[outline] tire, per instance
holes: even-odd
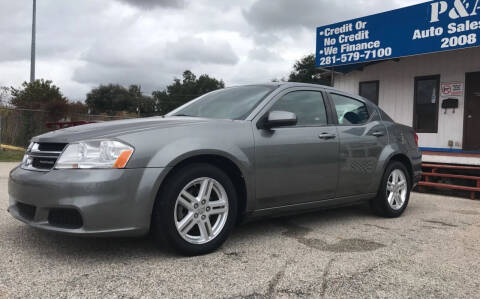
[[[152,223],[151,230],[154,238],[161,244],[165,244],[181,254],[189,256],[207,254],[219,248],[225,241],[236,223],[237,209],[237,193],[231,180],[226,173],[213,165],[202,163],[195,163],[183,167],[177,170],[164,182],[156,200],[152,214]],[[203,201],[200,195],[203,185],[207,191]],[[209,194],[208,189],[212,190]]]
[[[412,183],[411,185],[412,180],[406,167],[402,163],[395,161],[389,163],[383,176],[377,196],[371,200],[370,204],[373,211],[380,216],[390,218],[395,218],[402,215],[408,205],[410,194]],[[395,178],[395,174],[397,178],[397,184],[391,184]],[[399,183],[404,180],[403,184]],[[405,184],[405,189],[402,185]]]

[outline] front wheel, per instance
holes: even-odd
[[[192,164],[176,171],[174,175],[165,181],[154,208],[152,222],[152,232],[162,242],[166,242],[179,252],[186,255],[196,255],[208,253],[218,248],[225,241],[234,225],[237,211],[237,199],[234,185],[228,176],[221,170],[209,164]]]
[[[401,162],[394,161],[389,164],[383,176],[380,188],[376,197],[371,202],[371,206],[375,213],[381,216],[393,218],[401,215],[407,207],[410,195],[411,187],[411,181],[406,167]]]

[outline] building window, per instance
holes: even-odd
[[[359,87],[359,95],[371,101],[377,105],[379,104],[379,81],[370,81],[366,82],[360,82]]]
[[[438,133],[438,119],[440,78],[438,74],[437,76],[433,76],[419,77],[415,78],[414,101],[414,109],[413,126],[416,132],[423,133]]]

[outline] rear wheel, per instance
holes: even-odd
[[[372,208],[376,214],[386,217],[399,217],[407,207],[410,195],[411,187],[411,180],[409,176],[408,171],[402,163],[395,161],[389,164],[384,174],[380,188],[376,197],[371,202]]]
[[[228,175],[221,170],[209,164],[192,164],[176,171],[174,175],[165,181],[154,208],[152,222],[152,230],[155,237],[162,242],[166,242],[176,250],[185,255],[195,255],[208,253],[216,249],[223,244],[234,225],[236,219],[237,205],[236,194],[234,186]]]

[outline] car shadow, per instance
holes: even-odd
[[[371,220],[378,219],[378,217],[374,215],[366,203],[352,206],[317,210],[312,212],[305,212],[300,214],[296,214],[272,217],[250,221],[238,226],[231,239],[238,239],[247,238],[251,239],[255,237],[262,238],[262,235],[271,235],[272,230],[278,230],[280,235],[283,230],[287,229],[296,223],[301,223],[301,227],[309,228],[312,227],[326,227],[338,225],[338,221],[344,222],[349,220],[358,219]],[[260,229],[262,228],[269,228],[267,229]]]
[[[81,237],[65,235],[42,231],[25,225],[15,225],[14,229],[9,234],[12,238],[17,250],[29,251],[33,254],[72,258],[90,260],[106,261],[110,262],[151,258],[174,259],[183,258],[165,246],[159,245],[149,236],[134,238],[88,237]],[[277,234],[280,238],[289,236],[281,233],[294,223],[301,223],[301,227],[318,227],[338,225],[338,221],[345,221],[359,219],[365,220],[378,218],[372,214],[366,206],[361,205],[355,206],[317,211],[303,214],[256,220],[239,225],[231,235],[227,243],[221,251],[231,251],[236,245],[254,240],[261,243],[267,238],[271,238],[272,234]]]
[[[30,250],[34,249],[35,253],[42,255],[71,255],[77,258],[90,258],[95,256],[101,259],[108,258],[109,260],[122,259],[126,257],[135,258],[141,258],[145,256],[160,256],[166,258],[171,258],[177,256],[170,250],[156,244],[150,236],[138,237],[91,237],[73,236],[43,231],[24,225],[16,227],[17,232],[12,232],[12,234],[18,234],[22,241],[19,245]]]

